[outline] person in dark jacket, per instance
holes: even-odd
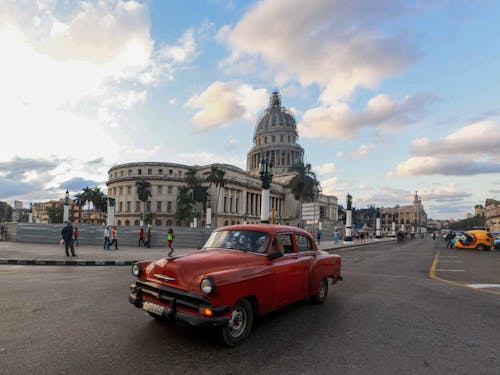
[[[74,249],[73,240],[73,228],[71,222],[68,222],[66,226],[62,229],[61,233],[62,237],[64,240],[65,251],[67,256],[69,256],[69,249],[71,250],[71,254],[72,256],[76,256]]]

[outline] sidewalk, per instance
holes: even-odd
[[[128,266],[140,260],[146,260],[159,259],[167,256],[168,249],[157,247],[150,248],[126,246],[119,246],[119,250],[105,250],[100,246],[82,244],[79,247],[75,246],[75,257],[65,255],[64,246],[60,246],[56,244],[42,244],[18,242],[0,241],[0,265],[10,264],[33,265],[56,265],[91,266]],[[367,240],[363,242],[343,243],[335,245],[333,241],[321,241],[319,248],[322,250],[334,252],[338,249],[368,245],[378,243],[385,241],[394,241],[394,239],[384,239],[378,240]],[[174,256],[184,255],[189,253],[197,249],[174,248]]]

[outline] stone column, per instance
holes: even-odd
[[[114,222],[115,206],[115,199],[110,197],[108,197],[107,214],[107,225],[110,226],[114,226]]]
[[[346,233],[344,239],[345,242],[349,242],[350,244],[353,240],[352,235],[352,197],[349,193],[347,196],[347,200],[346,221]]]
[[[382,238],[381,233],[381,223],[380,212],[377,208],[376,221],[376,234],[375,238],[377,239],[381,239]]]

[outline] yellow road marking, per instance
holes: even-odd
[[[481,292],[493,294],[500,295],[500,292],[485,289],[481,289],[472,287],[467,284],[462,283],[445,279],[442,278],[436,274],[436,267],[438,262],[439,256],[439,250],[436,254],[430,269],[429,274],[430,278],[446,283],[453,285],[464,287],[469,289]]]

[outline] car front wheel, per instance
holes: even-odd
[[[310,299],[313,303],[319,304],[323,303],[326,299],[328,292],[328,279],[324,277],[321,281],[320,287],[317,293],[311,296]]]
[[[476,248],[477,250],[482,251],[488,250],[488,247],[486,245],[482,244],[478,244]]]
[[[251,331],[253,322],[253,312],[251,304],[246,299],[242,299],[236,303],[231,314],[231,318],[227,326],[221,329],[221,337],[224,344],[231,347],[236,345],[248,337]]]

